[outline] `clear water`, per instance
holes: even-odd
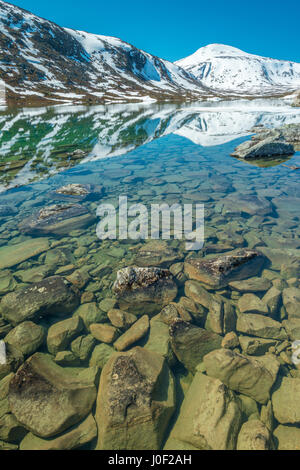
[[[205,245],[200,255],[225,252],[238,247],[262,248],[270,260],[262,275],[271,279],[284,276],[282,267],[299,258],[300,237],[299,217],[300,197],[299,172],[285,166],[300,165],[300,152],[284,160],[240,161],[230,156],[235,147],[249,137],[253,126],[263,124],[269,127],[276,127],[286,123],[300,122],[300,112],[295,108],[271,102],[252,103],[237,103],[230,107],[228,103],[182,107],[168,105],[147,107],[137,105],[88,108],[82,107],[1,111],[0,116],[0,179],[1,185],[0,204],[10,203],[18,210],[14,216],[0,218],[0,246],[14,245],[31,238],[19,232],[18,225],[24,218],[43,207],[58,202],[51,199],[51,191],[69,183],[88,183],[104,185],[105,195],[97,202],[83,202],[94,214],[99,203],[110,202],[117,206],[119,195],[127,195],[129,204],[137,202],[148,205],[155,202],[180,203],[203,202],[205,206]],[[64,261],[66,265],[73,264],[77,267],[88,267],[90,279],[83,291],[93,292],[97,302],[112,297],[111,289],[118,269],[133,263],[135,253],[146,241],[99,240],[96,235],[96,222],[87,229],[77,231],[61,238],[48,237],[50,241],[63,248],[68,248],[72,255]],[[45,264],[45,255],[39,255],[5,271],[14,276],[16,288],[25,286],[17,272]],[[265,209],[261,214],[243,201],[244,196],[254,196],[262,199]],[[169,244],[177,251],[179,262],[191,253],[185,251],[183,242],[170,239]],[[87,152],[79,161],[69,156],[76,148]],[[63,273],[62,263],[52,269],[50,274]],[[230,289],[222,295],[232,296]]]

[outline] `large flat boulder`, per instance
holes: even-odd
[[[207,375],[219,379],[231,389],[250,397],[262,404],[266,404],[270,397],[270,392],[278,373],[279,367],[279,363],[271,356],[262,362],[255,358],[246,356],[227,349],[218,349],[207,354],[203,360]]]
[[[67,280],[59,276],[52,276],[30,286],[25,288],[19,289],[4,296],[1,301],[0,306],[0,310],[3,318],[13,325],[16,325],[26,320],[32,320],[43,316],[52,315],[66,315],[73,312],[79,304],[80,300],[78,293]]]
[[[35,352],[19,369],[10,383],[8,397],[11,411],[19,422],[27,429],[39,437],[48,438],[57,435],[79,422],[89,414],[96,399],[96,390],[95,383],[96,368],[87,369],[63,368],[54,363],[49,355]]]
[[[254,276],[259,273],[264,262],[264,258],[262,254],[255,250],[244,249],[211,258],[191,258],[184,263],[185,273],[192,279],[197,280],[210,287],[211,288],[219,289],[225,287],[230,282]]]
[[[197,372],[182,404],[179,415],[163,450],[177,450],[181,449],[192,450],[196,449],[203,450],[231,450],[235,449],[237,438],[242,420],[242,414],[239,402],[234,393],[230,390],[219,380]]]
[[[160,355],[140,347],[136,347],[127,352],[117,353],[110,358],[102,370],[97,400],[96,419],[98,427],[98,439],[97,450],[153,450],[160,449],[164,435],[175,406],[174,381],[172,374],[164,358]]]

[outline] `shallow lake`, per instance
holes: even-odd
[[[0,114],[0,230],[0,292],[1,296],[53,275],[70,276],[79,268],[87,273],[84,282],[79,286],[82,302],[95,303],[104,312],[117,305],[112,289],[118,269],[137,264],[142,249],[148,242],[156,264],[171,269],[178,285],[177,303],[184,295],[184,284],[187,279],[182,262],[193,257],[216,257],[236,249],[249,248],[262,252],[265,257],[265,264],[258,274],[267,287],[254,293],[261,300],[273,284],[280,290],[289,285],[299,287],[300,245],[299,209],[300,205],[299,171],[292,170],[290,166],[300,166],[300,151],[289,158],[242,161],[230,156],[237,145],[251,137],[253,126],[278,127],[285,124],[300,123],[300,110],[275,100],[261,100],[248,102],[200,103],[183,106],[167,105],[119,105],[104,107],[63,106],[15,110],[1,109]],[[199,251],[186,251],[184,240],[173,239],[167,240],[100,240],[95,233],[100,219],[96,212],[99,204],[108,203],[118,207],[119,196],[128,196],[128,205],[142,203],[148,208],[154,203],[204,204],[204,247]],[[84,227],[77,227],[60,236],[50,233],[41,236],[48,239],[49,248],[31,256],[17,250],[26,242],[34,244],[36,237],[19,229],[24,220],[49,205],[72,203],[72,198],[59,198],[55,190],[70,183],[100,185],[104,189],[99,199],[77,201],[94,215],[92,223]],[[217,293],[236,304],[246,292],[226,286],[219,290],[208,289],[211,294]],[[41,318],[40,323],[47,329],[62,318],[52,317]],[[0,340],[12,328],[0,316]],[[286,311],[280,304],[273,317],[281,323],[286,317]],[[5,253],[12,245],[16,248],[11,261]],[[87,368],[89,361],[87,356],[80,365]],[[12,208],[11,214],[5,214],[4,206]],[[46,353],[47,349],[44,343],[39,350]],[[186,374],[179,367],[178,374]]]

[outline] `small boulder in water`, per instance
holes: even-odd
[[[23,233],[33,235],[46,235],[50,234],[59,235],[67,235],[70,231],[87,227],[95,221],[96,217],[84,206],[77,204],[56,204],[44,208],[22,221],[19,225],[19,230]]]

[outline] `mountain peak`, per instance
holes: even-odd
[[[244,56],[248,56],[251,55],[239,49],[232,46],[221,44],[213,43],[215,44],[210,44],[200,48],[193,54],[185,58],[179,60],[175,62],[176,64],[184,67],[199,61],[205,61],[205,60],[217,57],[221,57]]]

